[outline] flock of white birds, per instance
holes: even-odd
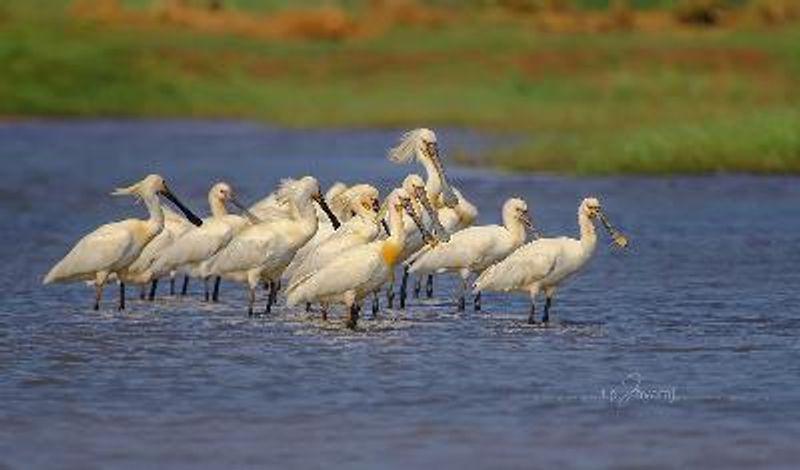
[[[535,298],[542,293],[546,299],[541,322],[548,323],[551,301],[559,285],[586,265],[597,245],[596,220],[603,224],[619,247],[627,246],[627,239],[610,225],[597,198],[585,198],[578,206],[579,238],[541,238],[534,230],[526,201],[510,197],[502,206],[502,225],[472,226],[479,212],[458,189],[450,186],[440,158],[435,132],[423,128],[405,133],[388,155],[394,163],[419,162],[425,169],[426,179],[411,173],[381,201],[378,189],[368,184],[333,184],[323,197],[318,181],[311,176],[284,180],[274,192],[248,208],[237,199],[230,185],[217,182],[208,193],[210,215],[202,220],[178,200],[160,175],[151,175],[126,188],[118,189],[111,194],[136,196],[146,203],[149,219],[130,219],[103,225],[81,239],[45,276],[43,283],[83,281],[95,286],[95,309],[99,309],[104,285],[114,279],[120,286],[119,309],[125,309],[125,284],[132,284],[150,287],[149,297],[152,301],[159,278],[170,277],[170,295],[175,295],[175,275],[184,275],[181,294],[185,294],[189,277],[204,280],[206,301],[217,301],[221,279],[241,282],[248,287],[248,315],[254,314],[256,294],[261,285],[269,290],[264,314],[269,312],[283,289],[287,306],[304,305],[307,310],[316,304],[325,320],[331,306],[339,303],[346,307],[346,326],[355,329],[363,301],[371,297],[373,314],[379,310],[379,294],[385,291],[389,309],[395,305],[395,272],[402,267],[398,301],[400,309],[406,306],[409,273],[416,275],[415,296],[420,294],[422,278],[426,278],[426,296],[433,296],[433,275],[448,272],[457,273],[461,280],[457,309],[465,310],[470,277],[478,276],[472,285],[474,310],[480,310],[482,291],[522,292],[530,295],[529,323],[535,323]],[[161,204],[161,195],[178,207],[182,215]],[[228,213],[228,205],[234,206],[241,215]],[[213,279],[213,294],[208,286]],[[535,238],[528,242],[529,231]]]

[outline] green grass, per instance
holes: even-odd
[[[469,161],[512,169],[581,174],[743,172],[800,174],[800,28],[692,31],[680,30],[659,33],[623,32],[594,35],[536,33],[524,21],[512,22],[471,17],[442,28],[397,27],[375,37],[330,41],[269,40],[198,32],[179,28],[97,24],[68,16],[66,0],[48,2],[11,0],[0,5],[0,117],[170,117],[259,119],[290,126],[467,126],[524,137],[518,146],[467,157]],[[240,7],[266,9],[283,7],[279,1],[240,0]]]

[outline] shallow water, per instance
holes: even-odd
[[[373,181],[386,190],[414,167],[394,167],[382,155],[399,131],[293,131],[236,123],[163,123],[85,122],[0,124],[0,225],[2,229],[0,290],[0,467],[21,468],[237,468],[279,466],[364,468],[432,465],[502,468],[675,468],[794,468],[800,459],[800,349],[798,308],[800,277],[800,181],[796,178],[717,177],[576,179],[545,176],[508,176],[483,171],[451,169],[451,179],[481,208],[480,222],[496,223],[501,200],[514,194],[528,199],[538,226],[547,234],[575,234],[577,202],[586,195],[599,195],[612,221],[633,241],[629,251],[612,250],[604,237],[589,268],[559,293],[553,308],[555,323],[547,329],[526,326],[527,300],[516,296],[486,295],[482,312],[455,313],[452,279],[437,277],[435,300],[413,300],[408,311],[385,311],[354,333],[343,328],[338,315],[326,324],[309,314],[280,307],[269,317],[247,319],[242,287],[224,284],[220,305],[201,303],[198,284],[188,299],[161,298],[153,304],[132,299],[124,314],[114,310],[115,289],[109,287],[102,311],[90,310],[92,292],[82,285],[40,287],[42,275],[83,233],[104,222],[145,212],[129,199],[108,197],[109,190],[154,171],[166,175],[174,191],[202,211],[208,185],[221,178],[232,183],[246,200],[266,194],[283,176],[316,174],[323,183]],[[488,144],[486,138],[460,131],[441,131],[442,149]]]

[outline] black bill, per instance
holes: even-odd
[[[332,211],[325,200],[321,195],[318,194],[314,196],[314,200],[318,203],[320,207],[323,211],[327,215],[333,226],[334,230],[338,229],[341,225],[340,221]]]
[[[198,226],[202,226],[203,221],[197,216],[189,209],[165,186],[164,190],[160,191],[160,193],[176,206],[193,225]]]

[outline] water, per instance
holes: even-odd
[[[175,191],[200,211],[210,183],[222,178],[251,200],[267,192],[284,176],[314,173],[326,185],[336,180],[375,182],[385,190],[413,168],[393,166],[381,156],[399,131],[289,131],[235,123],[155,123],[89,122],[0,125],[0,221],[2,270],[0,284],[0,468],[238,468],[257,467],[356,468],[428,466],[510,468],[674,468],[794,468],[800,459],[796,441],[800,431],[800,320],[798,313],[800,274],[800,184],[797,178],[716,177],[575,179],[546,176],[507,176],[484,171],[451,169],[451,177],[481,209],[480,223],[497,222],[501,200],[514,194],[527,198],[539,227],[548,234],[575,234],[577,202],[586,195],[599,195],[612,221],[632,239],[630,251],[613,250],[604,236],[590,267],[560,292],[552,309],[556,324],[546,329],[526,326],[527,300],[516,296],[486,295],[483,312],[457,314],[448,298],[455,283],[438,277],[435,300],[413,300],[408,311],[385,311],[378,320],[364,319],[362,331],[348,332],[337,318],[327,324],[306,313],[281,307],[269,318],[247,319],[242,287],[224,284],[221,305],[206,305],[195,295],[182,301],[164,297],[153,305],[132,300],[124,314],[113,310],[115,290],[110,288],[101,312],[90,311],[92,292],[82,285],[40,287],[41,276],[84,233],[102,222],[145,213],[128,198],[111,198],[108,191],[150,172],[164,173]],[[466,132],[441,131],[442,149],[488,144],[487,139]]]

